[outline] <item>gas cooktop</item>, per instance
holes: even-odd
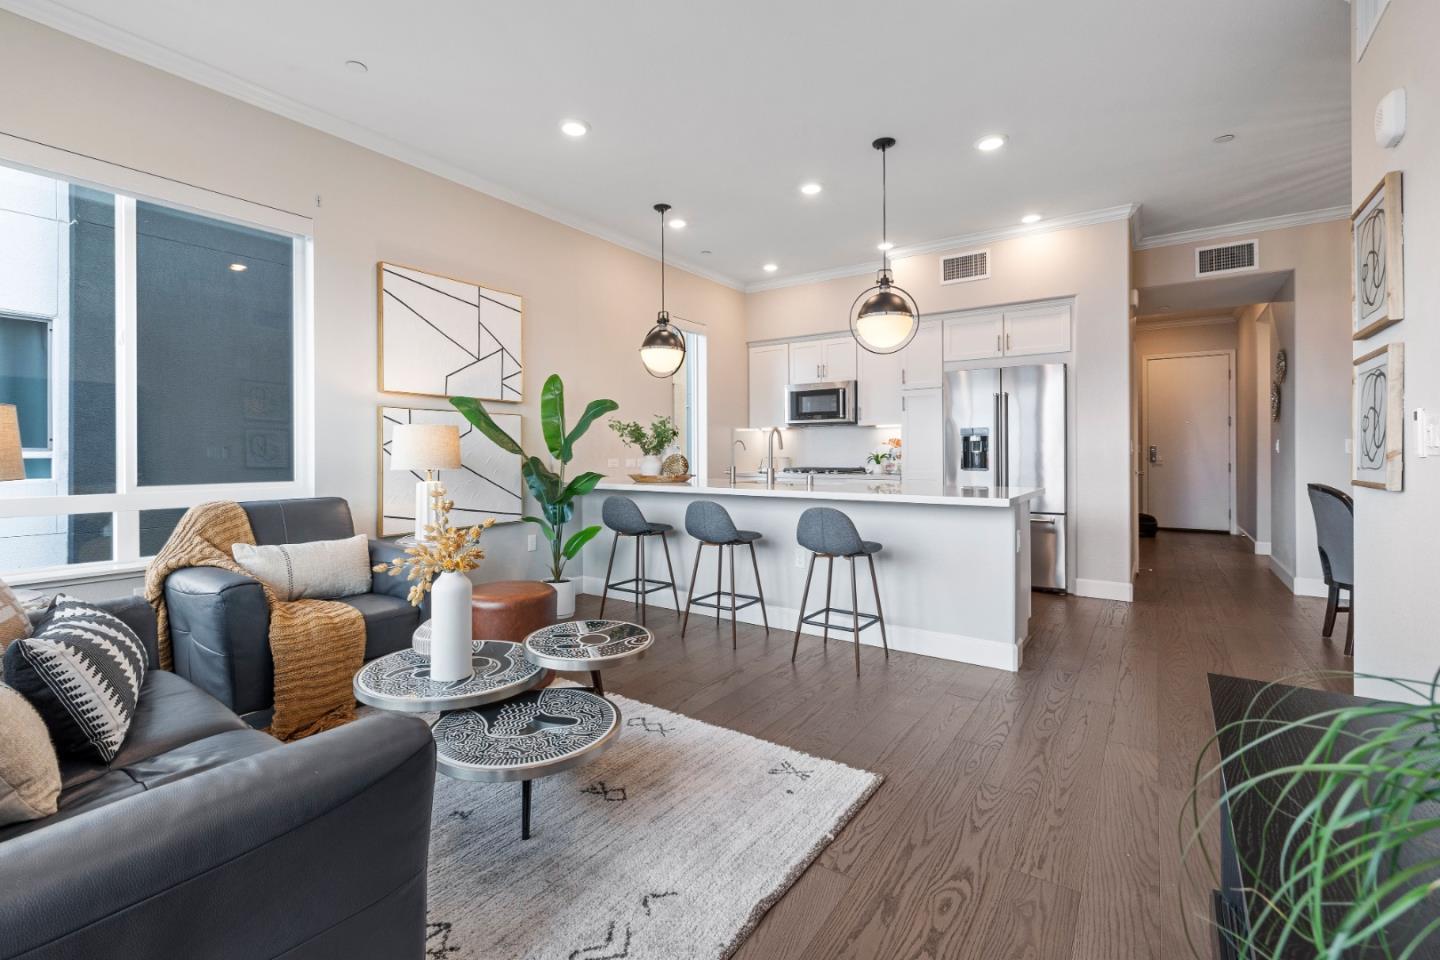
[[[866,471],[861,467],[790,467],[782,471],[787,473],[829,475],[863,475]]]

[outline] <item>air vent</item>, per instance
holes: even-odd
[[[1252,271],[1258,268],[1258,240],[1249,240],[1242,243],[1200,248],[1196,249],[1196,276],[1200,277],[1239,272]]]
[[[947,284],[988,279],[990,275],[989,250],[979,250],[943,257],[941,261],[941,284]]]

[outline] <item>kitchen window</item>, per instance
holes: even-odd
[[[305,496],[312,492],[309,433],[307,238],[166,203],[0,166],[0,402],[17,405],[27,477],[0,485],[0,577],[19,583],[136,569],[159,549],[187,507],[210,500]]]

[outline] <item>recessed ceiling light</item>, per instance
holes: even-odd
[[[977,149],[983,152],[992,152],[999,149],[1005,145],[1007,141],[1007,137],[997,134],[994,134],[983,137],[975,143]]]
[[[588,133],[590,128],[588,124],[583,121],[572,119],[568,119],[561,122],[560,128],[564,134],[570,137],[575,138],[583,137]]]
[[[1042,215],[1038,213],[1030,213],[1024,216],[1023,215],[1021,222],[1024,224],[1029,225],[1037,223],[1042,220]]]
[[[229,264],[229,269],[234,272],[245,272],[248,268],[246,264],[236,262]]]
[[[767,263],[762,266],[762,268],[765,272],[770,273],[776,272],[778,269],[778,265],[774,263]]]
[[[877,249],[881,251],[888,251],[894,248],[894,243],[890,241],[885,241],[877,244]]]
[[[356,74],[363,74],[368,72],[368,67],[364,62],[357,60],[347,60],[344,65],[347,70]]]
[[[682,218],[671,218],[668,222],[668,226],[674,229],[684,229],[687,225],[687,221]]]
[[[1213,142],[1217,144],[1226,144],[1236,140],[1236,135],[1232,133],[1227,133],[1214,138]]]
[[[801,185],[799,189],[801,193],[807,196],[813,196],[822,192],[823,186],[816,182],[808,182]]]

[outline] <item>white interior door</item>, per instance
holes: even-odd
[[[1225,353],[1147,358],[1145,362],[1145,422],[1144,457],[1146,511],[1156,517],[1161,527],[1229,532],[1231,525],[1232,466],[1231,355]]]

